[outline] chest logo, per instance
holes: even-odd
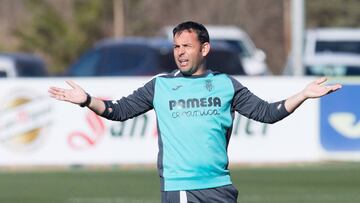
[[[177,90],[182,87],[184,87],[182,85],[178,85],[174,87],[171,89],[175,91]]]
[[[205,87],[209,92],[213,90],[214,86],[213,85],[212,80],[205,80]]]

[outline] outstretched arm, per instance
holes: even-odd
[[[79,105],[80,104],[84,103],[87,99],[87,95],[85,91],[78,85],[75,82],[71,81],[66,81],[66,82],[70,87],[71,85],[71,89],[65,89],[57,87],[50,87],[48,91],[51,97],[61,101],[64,101]],[[103,101],[94,97],[91,97],[91,101],[87,108],[89,108],[93,111],[99,115],[101,115],[105,110],[105,105]]]
[[[339,84],[331,85],[326,85],[322,84],[328,79],[325,77],[323,77],[307,85],[302,91],[287,99],[286,99],[285,103],[285,107],[288,112],[291,113],[296,109],[306,100],[310,98],[317,98],[326,95],[335,91],[343,87]]]

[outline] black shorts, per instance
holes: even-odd
[[[161,203],[237,203],[238,191],[233,185],[225,185],[227,186],[223,186],[214,188],[196,190],[178,191],[162,191],[161,194]]]

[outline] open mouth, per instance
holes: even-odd
[[[179,61],[178,59],[180,66],[186,66],[188,64],[188,60],[186,59],[180,59]]]

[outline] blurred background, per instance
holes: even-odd
[[[317,100],[307,100],[297,111],[282,121],[272,125],[262,124],[236,114],[233,124],[233,132],[228,151],[233,182],[240,191],[239,202],[248,203],[326,203],[353,203],[360,202],[358,190],[360,186],[360,109],[358,103],[360,96],[360,0],[144,0],[0,0],[0,202],[52,203],[56,202],[73,203],[151,203],[160,202],[159,179],[156,169],[157,143],[156,117],[153,111],[124,122],[114,122],[103,119],[87,109],[50,99],[46,93],[49,86],[66,87],[65,80],[74,80],[93,96],[106,99],[119,99],[145,83],[154,75],[176,69],[172,51],[172,28],[183,21],[198,21],[209,29],[212,49],[206,62],[209,68],[231,74],[254,93],[268,101],[276,101],[290,96],[318,77],[324,75],[329,77],[328,83],[343,83],[342,90]]]
[[[50,74],[60,75],[65,73],[68,69],[84,52],[92,47],[97,42],[106,38],[141,37],[153,37],[161,35],[160,30],[166,26],[174,26],[183,21],[192,20],[207,24],[222,26],[229,25],[236,26],[248,35],[254,47],[262,51],[257,58],[265,61],[268,73],[276,75],[288,74],[293,73],[286,69],[291,62],[292,44],[302,40],[303,46],[299,44],[301,50],[305,45],[307,31],[320,28],[338,28],[345,29],[359,28],[359,0],[331,0],[299,1],[298,5],[291,6],[291,0],[269,0],[265,1],[255,0],[225,0],[220,2],[215,0],[199,0],[194,2],[189,0],[177,1],[158,0],[154,1],[146,0],[111,0],[106,1],[94,0],[65,0],[61,1],[55,0],[0,0],[0,52],[22,52],[35,54],[44,61]],[[359,37],[357,40],[353,39],[354,44],[353,51],[359,55]],[[350,40],[339,37],[338,41]],[[336,31],[329,31],[331,36]],[[352,31],[358,36],[356,29]],[[300,38],[294,32],[299,32]],[[327,48],[337,45],[328,45]],[[293,41],[294,35],[297,41]],[[295,25],[300,27],[294,29]]]

